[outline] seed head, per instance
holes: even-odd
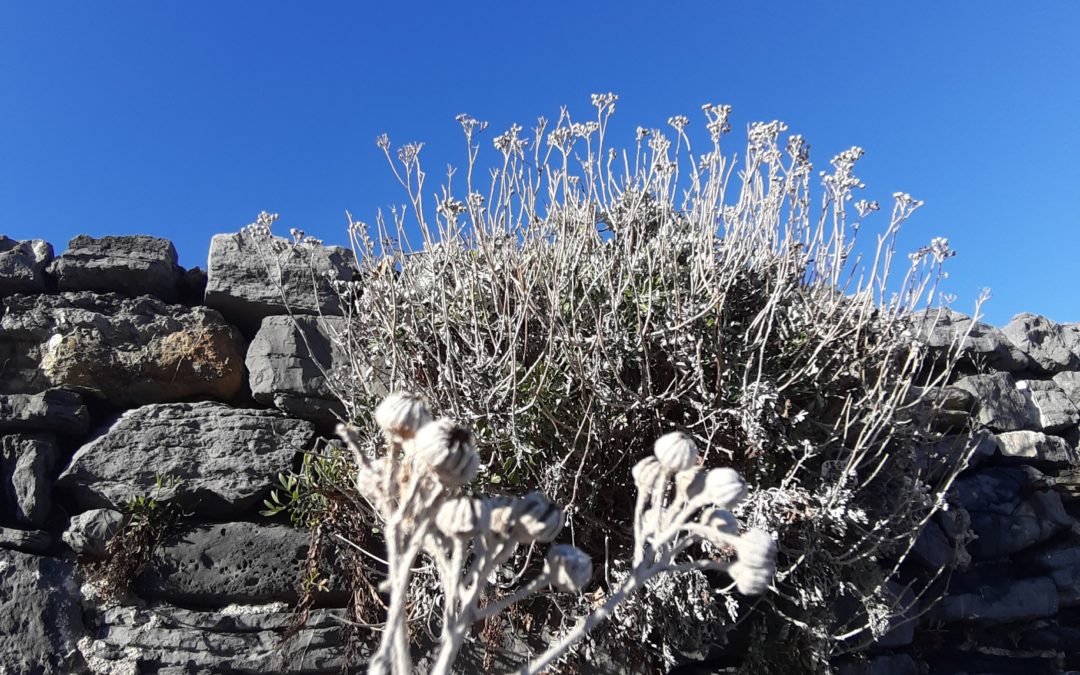
[[[552,587],[559,591],[576,593],[581,591],[588,583],[592,576],[592,562],[590,556],[573,545],[565,544],[554,545],[550,550],[546,558],[545,573]]]
[[[375,410],[375,418],[378,425],[386,432],[402,439],[411,439],[421,427],[431,421],[431,417],[422,398],[411,393],[399,392],[391,394],[384,399]]]
[[[654,445],[654,453],[659,462],[670,471],[681,471],[689,469],[696,465],[697,453],[696,446],[690,438],[681,432],[671,432],[659,438]]]
[[[472,433],[464,427],[448,419],[441,419],[424,425],[416,434],[413,446],[416,457],[428,465],[436,474],[441,482],[448,487],[458,487],[472,481],[477,475],[479,468],[479,457],[475,449],[475,441]]]
[[[516,523],[514,529],[515,538],[521,543],[540,542],[544,543],[552,541],[562,529],[564,519],[564,515],[561,508],[540,492],[531,492],[516,502]]]
[[[709,470],[705,476],[703,495],[708,502],[724,509],[729,509],[736,505],[746,496],[746,485],[742,478],[735,470],[728,468],[716,468]]]

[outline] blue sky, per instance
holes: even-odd
[[[468,112],[500,131],[516,120],[528,128],[537,115],[557,116],[560,104],[587,113],[590,92],[619,93],[617,119],[628,143],[634,126],[662,126],[670,115],[687,114],[700,128],[701,103],[730,103],[740,135],[750,121],[780,119],[809,140],[818,167],[852,144],[866,149],[859,173],[866,183],[865,198],[886,201],[899,189],[926,201],[900,241],[907,250],[944,235],[959,252],[949,267],[956,308],[968,312],[982,286],[993,289],[985,318],[1000,325],[1019,311],[1033,311],[1063,322],[1080,321],[1080,298],[1074,261],[1080,253],[1080,5],[1076,0],[1002,1],[804,2],[499,2],[56,2],[44,0],[0,4],[0,232],[16,238],[48,238],[60,252],[74,234],[150,234],[173,239],[185,266],[204,265],[211,234],[239,229],[263,209],[281,214],[280,231],[296,226],[332,242],[344,240],[345,211],[371,221],[378,209],[404,200],[373,140],[384,131],[396,142],[422,140],[429,175],[464,157],[456,113]]]

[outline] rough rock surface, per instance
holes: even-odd
[[[1028,313],[1022,313],[1015,316],[1002,331],[1006,337],[1022,351],[1029,356],[1039,369],[1046,373],[1053,374],[1066,370],[1077,370],[1080,366],[1080,326],[1072,324],[1059,324],[1041,316]]]
[[[178,296],[178,285],[182,272],[177,263],[177,253],[172,243],[165,239],[139,235],[133,236],[109,236],[98,238],[80,235],[70,240],[67,250],[50,265],[50,272],[57,277],[59,291],[115,292],[127,296],[153,295],[167,302],[175,302]]]
[[[106,545],[108,541],[122,526],[125,516],[119,511],[108,509],[93,509],[72,517],[68,527],[62,536],[62,540],[77,554],[96,558],[103,558],[106,554]]]
[[[1070,540],[1052,545],[1042,549],[1025,552],[1021,559],[1031,573],[1044,574],[1053,580],[1059,591],[1059,605],[1067,607],[1080,606],[1080,540],[1074,535]]]
[[[323,247],[307,245],[293,245],[280,237],[260,240],[245,232],[214,235],[210,247],[205,304],[218,310],[249,337],[255,333],[264,317],[287,313],[286,306],[295,314],[340,314],[341,310],[337,295],[331,289],[329,280],[351,280],[355,267],[352,251],[341,247]]]
[[[931,348],[947,347],[966,335],[960,352],[966,359],[978,363],[984,363],[997,370],[1012,372],[1028,370],[1034,365],[1032,360],[1006,337],[1002,331],[981,322],[973,321],[970,317],[954,310],[944,309],[926,312],[916,317],[917,321],[916,330]]]
[[[271,316],[263,320],[260,328],[250,344],[246,357],[250,388],[255,400],[301,418],[314,421],[323,426],[332,425],[336,420],[334,413],[342,412],[325,375],[346,362],[345,356],[329,337],[343,328],[344,319],[331,317]]]
[[[16,241],[0,234],[0,297],[22,293],[30,294],[46,292],[47,286],[45,273],[48,265],[53,260],[53,249],[50,244],[42,240]]]
[[[0,433],[23,432],[49,432],[62,435],[79,436],[86,434],[90,423],[89,414],[78,393],[62,390],[50,390],[36,394],[22,394],[0,395]]]
[[[163,498],[175,502],[193,514],[220,517],[236,516],[258,503],[278,474],[289,470],[298,451],[308,449],[315,433],[310,423],[286,417],[273,411],[234,408],[218,402],[152,404],[128,411],[92,441],[80,448],[56,483],[58,487],[69,491],[83,508],[104,507],[119,508],[136,495],[152,493],[157,475],[178,477],[180,483]]]
[[[936,609],[935,615],[944,622],[963,620],[984,623],[1004,623],[1052,616],[1058,612],[1058,594],[1056,584],[1047,576],[1017,580],[1009,584],[987,585],[969,593],[952,594],[942,599]]]
[[[137,581],[137,590],[141,596],[183,605],[222,606],[232,603],[256,604],[280,601],[295,602],[311,538],[308,533],[283,525],[272,525],[244,522],[199,525],[164,546],[142,572]],[[340,593],[334,593],[335,599],[341,601]]]
[[[54,542],[52,536],[46,530],[28,530],[0,527],[0,548],[36,554],[44,554],[48,552]]]
[[[4,299],[6,311],[0,324],[0,361],[7,364],[0,377],[0,393],[36,393],[52,388],[66,388],[99,397],[124,407],[207,395],[226,400],[233,398],[243,387],[243,339],[214,310],[168,305],[153,297],[125,298],[115,294],[98,295],[82,292],[35,296],[17,295]]]
[[[1017,389],[1014,379],[1007,373],[995,373],[964,377],[957,382],[956,386],[973,394],[979,402],[974,418],[975,424],[997,431],[1009,431],[1030,428],[1034,423],[1030,418],[1026,399]]]
[[[0,436],[0,516],[4,524],[22,527],[39,527],[45,523],[51,507],[52,472],[59,460],[59,453],[53,436],[46,434],[16,434]]]
[[[291,641],[297,648],[282,652],[280,648],[295,617],[286,605],[278,603],[267,605],[232,605],[219,612],[202,612],[167,606],[145,609],[113,608],[92,615],[92,638],[83,640],[79,646],[89,662],[103,669],[107,666],[118,672],[120,668],[140,666],[139,672],[184,672],[303,673],[341,673],[344,662],[343,610],[315,609],[308,614],[305,626]],[[359,647],[352,663],[359,663],[368,650]],[[363,668],[356,666],[345,672],[361,672]]]
[[[1076,461],[1077,457],[1076,450],[1063,438],[1032,431],[1022,430],[998,433],[995,437],[996,452],[1002,457],[1012,461],[1018,461],[1041,468],[1065,467]]]
[[[1080,411],[1057,383],[1050,380],[1022,380],[1017,382],[1017,389],[1024,398],[1027,405],[1029,418],[1036,429],[1051,433],[1058,433],[1080,424]]]
[[[9,551],[0,551],[0,673],[39,675],[83,672],[82,661],[76,646],[83,629],[77,590],[73,581],[73,566],[70,562]]]
[[[1065,512],[1059,494],[1049,489],[1050,481],[1038,471],[1029,466],[987,468],[957,480],[950,498],[970,514],[972,530],[977,538],[967,546],[972,558],[978,560],[988,560],[1013,554],[1049,539],[1062,530],[1072,527],[1075,521]]]

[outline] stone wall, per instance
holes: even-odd
[[[316,447],[331,429],[333,397],[315,361],[329,366],[335,356],[326,337],[338,308],[326,280],[352,278],[351,255],[337,248],[254,250],[249,239],[232,234],[213,238],[207,273],[179,268],[172,243],[151,237],[76,237],[59,258],[45,241],[17,242],[0,236],[0,500],[0,673],[341,672],[346,650],[341,624],[348,595],[332,583],[287,652],[279,649],[294,620],[291,611],[310,540],[306,533],[257,513],[277,474],[296,467],[302,452]],[[842,673],[1053,673],[1080,668],[1080,504],[1080,328],[1021,314],[1002,331],[980,324],[971,327],[963,363],[953,385],[932,393],[940,403],[933,422],[944,435],[925,454],[964,452],[965,438],[949,431],[976,428],[974,455],[951,492],[950,507],[928,523],[908,558],[894,592],[913,606],[910,616],[857,658],[836,663]],[[162,474],[182,479],[164,495],[187,513],[183,535],[167,542],[135,580],[132,597],[120,604],[101,601],[83,582],[78,563],[102,557],[105,542],[124,519],[120,511],[133,496],[150,494]],[[971,326],[968,317],[949,313],[930,338],[937,345]],[[283,291],[267,285],[264,259],[282,272]],[[929,585],[941,601],[920,603],[911,590]],[[287,302],[299,316],[284,316]]]

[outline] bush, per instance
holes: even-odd
[[[779,122],[751,124],[741,163],[721,149],[729,130],[729,106],[703,105],[708,138],[702,155],[692,150],[686,117],[672,117],[669,131],[639,128],[629,149],[611,148],[606,134],[617,97],[594,95],[595,119],[576,123],[564,108],[554,125],[541,118],[528,138],[517,125],[492,140],[497,154],[490,181],[481,182],[480,143],[486,124],[460,115],[469,153],[464,171],[451,171],[431,204],[418,143],[393,151],[385,135],[378,140],[409,200],[369,225],[351,218],[349,231],[360,269],[356,281],[338,283],[348,327],[332,334],[349,361],[328,375],[371,459],[379,439],[370,415],[384,391],[416,391],[439,413],[472,426],[483,459],[476,490],[519,494],[539,489],[566,508],[569,537],[605,569],[594,590],[601,596],[628,571],[608,562],[631,557],[633,546],[634,464],[648,453],[648,441],[674,429],[686,433],[701,449],[702,467],[732,467],[747,478],[751,493],[735,514],[749,526],[773,533],[780,551],[773,591],[751,605],[720,575],[693,582],[712,591],[684,595],[660,578],[616,616],[620,633],[599,634],[596,641],[641,640],[656,665],[669,666],[724,642],[755,672],[825,669],[831,656],[859,648],[888,629],[890,618],[907,610],[888,589],[923,523],[938,509],[959,465],[926,467],[917,449],[933,436],[918,411],[924,388],[943,383],[955,362],[955,348],[928,357],[912,318],[938,298],[942,262],[952,254],[943,238],[910,255],[902,273],[893,275],[897,229],[922,203],[898,192],[882,232],[870,247],[855,238],[864,220],[879,210],[876,202],[852,199],[863,186],[853,171],[862,151],[854,147],[833,158],[816,197],[808,144]],[[586,609],[588,596],[553,598],[566,622]],[[745,645],[752,635],[784,636],[785,651]],[[435,607],[439,601],[435,584],[419,583],[416,607]],[[351,486],[313,488],[314,504],[328,505]],[[276,216],[263,214],[247,234],[263,242]],[[411,251],[406,231],[419,230],[423,247]],[[517,571],[533,563],[523,553],[509,563]],[[294,248],[318,244],[294,231]]]

